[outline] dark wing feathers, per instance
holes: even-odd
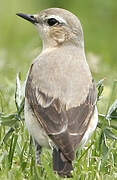
[[[58,99],[54,99],[51,97],[46,96],[45,94],[38,89],[38,91],[39,95],[36,94],[37,91],[36,88],[37,85],[32,83],[32,78],[30,74],[27,80],[26,89],[26,96],[31,107],[35,115],[42,126],[45,130],[48,135],[59,148],[63,153],[66,158],[71,161],[74,159],[76,149],[80,143],[84,134],[86,131],[92,115],[94,111],[97,94],[96,91],[95,83],[92,83],[92,88],[91,86],[87,97],[84,103],[77,107],[74,107],[68,110],[65,109],[65,108]],[[44,103],[46,102],[46,106],[41,105],[44,104],[42,103],[40,104],[39,100],[39,96],[40,96]]]
[[[82,139],[82,138],[86,131],[89,124],[91,118],[94,112],[97,96],[96,86],[94,82],[93,81],[92,86],[89,90],[88,96],[87,97],[84,103],[77,107],[73,108],[72,108],[66,112],[67,114],[68,119],[69,123],[68,128],[69,133],[71,136],[73,147],[76,149],[80,143]]]
[[[65,156],[65,157],[71,161],[74,159],[74,152],[70,138],[68,132],[66,131],[63,131],[63,133],[58,133],[61,132],[63,128],[63,130],[64,130],[64,126],[66,126],[68,120],[66,114],[62,109],[60,104],[58,100],[54,100],[51,104],[50,106],[43,108],[39,103],[37,100],[36,93],[35,95],[36,90],[33,86],[32,88],[32,79],[29,75],[26,86],[26,96],[31,107],[36,117],[42,126],[45,130],[48,135],[53,141],[55,144],[56,145],[58,146]]]

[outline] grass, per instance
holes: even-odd
[[[93,54],[92,63],[99,70],[95,70],[91,65],[91,70],[93,70],[93,76],[97,81],[103,77],[105,78],[104,87],[104,91],[103,89],[102,80],[99,84],[99,95],[101,95],[98,102],[99,116],[99,124],[93,136],[85,148],[77,152],[76,160],[74,162],[73,180],[113,180],[117,179],[117,146],[116,142],[117,136],[117,112],[116,108],[117,90],[117,83],[113,82],[117,75],[116,47],[117,41],[116,35],[117,29],[116,17],[117,7],[117,2],[110,0],[106,1],[98,0],[93,1],[93,0],[82,1],[82,0],[77,1],[65,0],[60,1],[50,0],[29,0],[28,2],[21,0],[20,1],[14,0],[10,3],[6,1],[1,0],[0,9],[0,67],[0,179],[9,180],[42,180],[59,180],[60,178],[52,172],[52,160],[51,151],[44,148],[42,158],[42,166],[40,167],[35,164],[35,153],[32,141],[25,126],[23,111],[23,96],[20,84],[22,84],[17,76],[17,93],[15,94],[16,85],[15,84],[17,72],[22,72],[22,78],[24,81],[26,74],[33,59],[39,54],[41,45],[40,39],[37,38],[37,33],[33,26],[16,17],[15,14],[19,12],[30,13],[34,13],[46,8],[53,7],[61,7],[69,10],[78,15],[83,25],[85,40],[85,44],[87,52]],[[90,64],[91,57],[90,55],[89,62]],[[95,57],[95,56],[97,56],[97,61]]]
[[[21,82],[19,76],[17,76],[16,84],[15,103],[16,109],[15,113],[10,114],[6,114],[3,112],[0,113],[0,124],[1,122],[0,131],[0,179],[9,180],[21,180],[25,179],[32,180],[58,180],[62,179],[56,174],[54,174],[52,166],[52,159],[51,150],[44,149],[41,160],[42,160],[42,166],[37,166],[35,162],[35,152],[32,139],[29,135],[25,126],[24,119],[24,98],[23,94],[24,90],[24,86]],[[93,136],[87,145],[84,149],[80,149],[76,154],[76,160],[74,161],[74,165],[73,180],[104,180],[102,179],[108,180],[117,179],[117,146],[116,142],[117,138],[117,99],[111,106],[111,102],[114,91],[117,89],[117,82],[115,81],[113,85],[112,91],[109,100],[108,105],[108,109],[106,110],[106,114],[99,114],[99,123],[97,128]],[[97,84],[98,90],[98,103],[100,103],[103,90],[104,86],[103,85],[103,79]]]

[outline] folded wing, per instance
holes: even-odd
[[[96,100],[97,95],[96,90],[95,83],[92,82],[91,86],[89,89],[86,100],[83,103],[76,107],[71,107],[66,109],[66,105],[61,102],[59,98],[59,97],[55,99],[53,97],[49,97],[48,95],[41,91],[40,92],[39,84],[36,84],[32,83],[33,79],[32,75],[29,73],[26,86],[26,96],[31,107],[37,119],[41,125],[45,130],[47,134],[52,140],[55,144],[62,152],[67,159],[71,161],[74,160],[75,155],[75,151],[82,139],[84,134],[86,131],[89,123],[94,111]]]

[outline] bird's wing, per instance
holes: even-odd
[[[97,93],[96,86],[95,82],[92,82],[92,84],[90,88],[86,99],[84,103],[80,104],[80,106],[74,107],[70,109],[66,112],[67,114],[68,119],[69,123],[68,130],[70,137],[71,140],[74,148],[75,149],[79,146],[82,139],[87,129],[91,119],[94,113],[97,97]]]
[[[31,107],[37,119],[42,126],[45,130],[48,135],[63,153],[66,158],[71,161],[74,159],[75,154],[75,150],[76,148],[80,143],[84,134],[87,129],[89,123],[94,110],[94,106],[96,101],[96,93],[95,86],[93,83],[88,93],[88,95],[84,103],[77,107],[69,108],[71,109],[66,110],[65,105],[61,104],[61,103],[59,99],[55,99],[52,97],[47,96],[44,92],[40,91],[39,86],[38,84],[33,84],[33,76],[29,73],[26,86],[26,96]]]

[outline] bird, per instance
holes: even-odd
[[[77,148],[84,147],[90,137],[95,130],[98,122],[98,112],[96,103],[97,101],[97,93],[96,84],[93,78],[86,59],[84,43],[84,36],[82,26],[78,17],[69,11],[61,8],[50,8],[41,11],[33,15],[21,13],[16,14],[35,25],[38,31],[43,44],[41,53],[36,57],[31,66],[27,77],[25,91],[25,105],[24,109],[25,117],[25,122],[29,132],[34,139],[37,150],[37,162],[40,163],[40,158],[43,147],[50,148],[52,149],[53,163],[53,171],[62,177],[72,177],[73,169],[73,163],[75,160]]]

